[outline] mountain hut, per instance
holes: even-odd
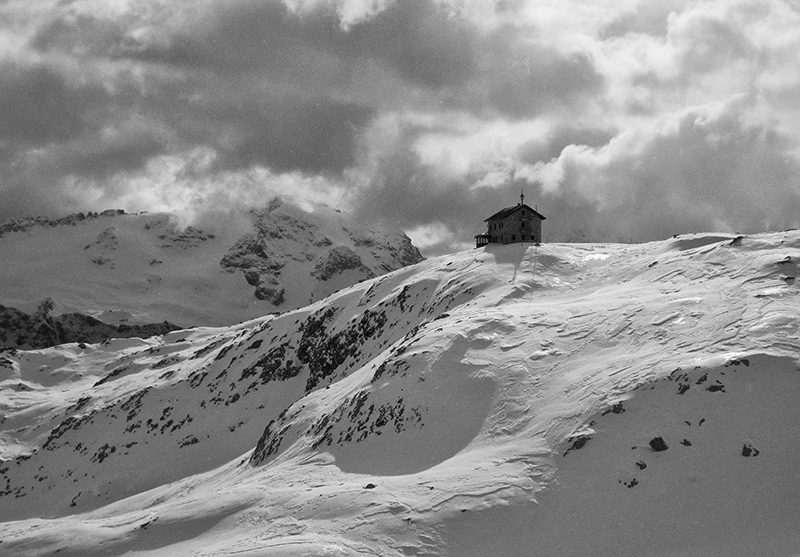
[[[520,193],[520,204],[500,210],[483,221],[487,223],[487,231],[475,236],[476,247],[481,247],[493,243],[499,243],[503,244],[521,242],[541,243],[541,224],[546,218],[536,210],[524,203],[524,193]]]

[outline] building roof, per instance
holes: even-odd
[[[526,204],[518,204],[518,205],[511,207],[503,209],[500,211],[485,219],[484,218],[484,222],[506,218],[507,217],[519,210],[526,208],[532,212],[536,215],[542,220],[546,220],[546,218],[537,211],[530,207]]]

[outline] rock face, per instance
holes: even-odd
[[[340,245],[332,248],[319,258],[311,274],[321,280],[327,280],[336,275],[348,270],[355,270],[367,275],[368,278],[373,278],[375,275],[370,269],[366,267],[360,257],[351,249],[346,246]]]
[[[221,267],[231,273],[241,272],[246,282],[254,288],[254,297],[285,309],[291,309],[320,298],[342,287],[422,261],[423,257],[404,234],[346,227],[336,211],[319,211],[309,214],[283,203],[275,198],[265,210],[250,211],[255,231],[241,236],[220,261]],[[302,292],[301,285],[306,285],[312,292]]]

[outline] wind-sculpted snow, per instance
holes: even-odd
[[[0,553],[94,555],[150,550],[159,555],[619,555],[737,555],[797,553],[797,455],[800,333],[798,322],[800,233],[794,231],[753,236],[695,235],[642,245],[496,245],[434,259],[353,285],[314,305],[225,328],[178,331],[147,340],[131,339],[0,354],[1,445],[0,482]]]
[[[360,293],[354,290],[327,304],[277,316],[271,316],[232,328],[174,332],[162,338],[135,341],[133,346],[121,345],[114,357],[104,358],[119,340],[99,345],[70,345],[37,354],[35,371],[27,361],[32,353],[16,352],[7,361],[23,370],[20,383],[38,394],[45,383],[38,377],[49,369],[80,369],[81,376],[61,400],[41,392],[42,406],[11,433],[17,443],[31,451],[10,461],[15,467],[0,474],[0,481],[7,484],[0,498],[14,497],[15,506],[1,505],[0,515],[4,518],[66,513],[96,507],[117,499],[230,461],[254,446],[265,423],[277,417],[291,402],[311,391],[340,380],[404,336],[407,329],[425,319],[426,312],[413,312],[406,303],[416,287],[409,285],[352,314]],[[413,296],[417,301],[426,291],[423,287]],[[390,324],[386,312],[396,313]],[[79,484],[91,481],[91,489]]]

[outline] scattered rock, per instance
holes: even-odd
[[[692,446],[692,443],[687,439],[683,439],[681,442],[682,445],[687,446]]]
[[[659,436],[652,439],[649,443],[652,450],[658,452],[664,451],[668,449],[668,447],[664,440],[661,436]]]
[[[751,443],[747,442],[749,443],[744,443],[741,454],[745,457],[755,457],[759,455],[760,451],[754,447]]]
[[[637,463],[636,461],[636,466],[641,470],[643,470],[648,467],[647,466],[646,463],[642,461],[638,461]]]
[[[620,414],[625,412],[625,408],[623,406],[623,402],[621,401],[616,403],[611,407],[611,408],[603,412],[602,415],[606,415],[609,413]]]
[[[578,450],[584,447],[589,440],[591,440],[591,437],[584,435],[582,435],[576,438],[575,438],[573,443],[569,449],[564,453],[565,457],[570,451],[574,450]]]

